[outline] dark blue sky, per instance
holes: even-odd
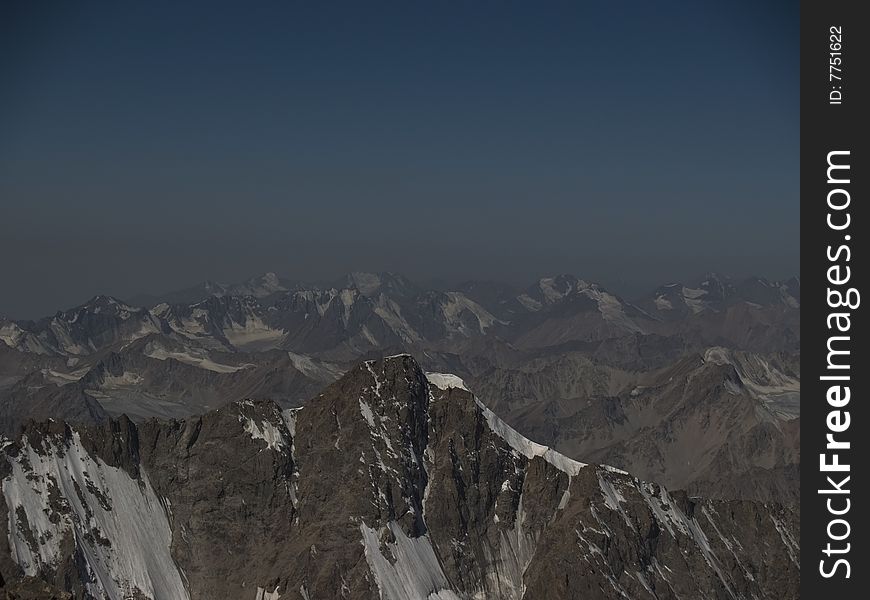
[[[478,278],[521,281],[552,272],[571,272],[626,291],[711,270],[778,277],[797,274],[799,261],[798,3],[772,2],[608,2],[234,2],[3,3],[0,14],[0,313],[24,318],[52,312],[100,292],[124,295],[182,287],[203,279],[235,280],[270,269],[291,278],[326,279],[349,270],[397,270],[420,280]]]

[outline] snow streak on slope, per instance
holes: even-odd
[[[517,508],[513,528],[500,530],[497,549],[491,551],[488,547],[484,550],[487,560],[492,566],[486,576],[488,590],[497,590],[498,597],[507,600],[522,600],[525,590],[523,576],[535,554],[537,542],[537,536],[530,533],[526,524],[526,513],[523,506],[523,499],[521,494]],[[489,597],[484,590],[474,595],[474,600],[487,600]]]
[[[457,292],[447,292],[448,301],[442,307],[445,322],[449,329],[463,335],[484,334],[488,328],[492,327],[498,320],[484,308],[461,293]],[[463,315],[468,313],[472,314],[477,324],[475,330],[469,331],[467,326],[463,320]]]
[[[238,365],[228,365],[215,362],[203,352],[195,350],[191,350],[187,352],[181,351],[170,351],[156,344],[149,344],[143,354],[148,357],[158,360],[162,360],[173,359],[188,365],[219,373],[233,373],[254,366],[250,364]]]
[[[755,354],[731,350],[723,347],[712,347],[707,349],[704,355],[704,361],[720,365],[731,365],[735,370],[743,386],[752,396],[763,401],[765,406],[777,417],[786,421],[800,416],[800,379],[785,373],[772,364],[765,357]]]
[[[51,350],[33,334],[26,332],[14,322],[8,322],[0,324],[0,340],[8,346],[12,348],[16,348],[22,351],[38,354],[50,354]]]
[[[582,294],[593,300],[597,303],[599,311],[604,319],[617,325],[628,331],[643,333],[642,328],[637,325],[633,320],[626,315],[622,302],[615,296],[598,288],[598,286],[593,285],[581,291]]]
[[[139,480],[134,479],[125,471],[91,457],[83,447],[78,433],[74,432],[66,441],[45,440],[41,452],[35,451],[25,439],[21,453],[11,462],[12,472],[1,484],[8,511],[9,542],[12,557],[27,575],[33,576],[58,567],[63,556],[62,545],[73,542],[80,561],[79,568],[87,572],[86,590],[95,597],[123,600],[132,596],[164,600],[189,599],[188,594],[170,552],[172,533],[164,508],[143,471]]]
[[[378,531],[361,523],[360,528],[366,559],[378,585],[381,600],[460,600],[460,596],[453,592],[439,562],[428,536],[424,535],[416,538],[409,538],[397,523],[391,521],[386,528],[396,541],[382,544],[390,558],[383,554]]]
[[[276,405],[262,404],[257,405],[252,400],[245,400],[235,405],[239,410],[238,420],[243,426],[245,432],[254,440],[260,440],[266,443],[266,449],[284,453],[292,443],[292,438],[295,427],[295,416],[299,409],[289,409],[282,412]]]
[[[297,354],[292,352],[286,352],[294,367],[306,376],[312,379],[326,383],[331,383],[340,377],[343,373],[342,369],[338,366],[328,362],[313,359],[306,355]]]

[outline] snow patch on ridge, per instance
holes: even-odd
[[[587,464],[576,461],[544,445],[531,441],[511,427],[475,397],[475,402],[484,415],[491,430],[502,439],[515,451],[529,459],[539,456],[549,463],[570,476],[578,474]],[[463,380],[456,375],[445,373],[426,373],[426,377],[429,383],[442,390],[457,388],[470,392]]]
[[[657,309],[662,310],[673,310],[673,305],[668,298],[663,295],[658,295],[654,300]]]
[[[447,390],[450,388],[458,388],[470,392],[464,381],[459,377],[455,375],[446,373],[437,373],[427,372],[426,377],[429,383],[442,390]]]
[[[479,400],[475,397],[475,402],[483,413],[491,430],[506,442],[514,450],[529,459],[540,457],[561,471],[571,476],[577,475],[587,464],[571,459],[564,455],[553,450],[547,446],[531,441],[504,422]]]

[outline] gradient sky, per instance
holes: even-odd
[[[291,278],[324,280],[351,270],[395,270],[422,281],[472,278],[523,281],[548,273],[571,272],[624,292],[708,271],[781,277],[797,274],[799,263],[799,110],[798,3],[734,1],[448,2],[149,2],[3,2],[0,17],[0,314],[33,318],[78,303],[99,292],[123,296],[181,288],[205,279],[237,280],[269,270]]]

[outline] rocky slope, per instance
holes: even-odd
[[[642,477],[695,493],[720,497],[799,503],[800,426],[799,411],[799,365],[789,356],[765,356],[713,347],[703,353],[688,355],[661,369],[636,372],[612,366],[585,353],[569,352],[548,359],[535,358],[515,365],[487,370],[468,379],[490,405],[511,423],[520,424],[529,435],[569,455],[618,466]]]
[[[28,425],[20,437],[5,440],[0,461],[2,529],[8,544],[0,553],[0,584],[10,598],[182,598],[454,600],[459,599],[517,600],[575,598],[798,598],[798,515],[782,507],[755,503],[700,500],[647,483],[612,468],[579,463],[519,435],[464,389],[463,381],[452,375],[426,374],[409,355],[361,363],[300,409],[283,409],[271,402],[240,402],[188,419],[135,424],[125,418],[79,429],[57,422]]]

